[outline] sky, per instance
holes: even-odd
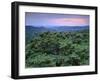
[[[89,15],[82,15],[76,14],[78,15],[72,14],[63,14],[49,13],[39,13],[29,12],[25,12],[25,25],[28,26],[26,25],[33,26],[47,26],[45,27],[50,26],[85,26],[89,25]]]

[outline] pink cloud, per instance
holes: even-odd
[[[72,26],[79,25],[77,26],[84,25],[88,25],[89,24],[89,20],[84,18],[61,18],[57,19],[53,19],[49,20],[49,22],[57,25],[57,24],[60,25],[65,25]]]

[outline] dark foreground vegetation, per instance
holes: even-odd
[[[37,67],[48,67],[65,66],[73,66],[88,65],[89,63],[89,31],[87,30],[82,30],[84,31],[72,32],[44,32],[35,37],[34,36],[30,42],[26,44],[26,49],[25,47],[26,53],[25,62],[26,62],[25,64],[26,68]]]

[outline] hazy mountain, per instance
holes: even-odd
[[[47,27],[41,26],[35,27],[37,26],[25,26],[26,36],[26,40],[30,40],[32,37],[37,36],[40,34],[40,33],[49,31],[50,32],[74,32],[84,30],[88,30],[89,28],[89,26],[53,26],[55,27],[51,26],[53,27],[49,26]]]
[[[52,31],[61,32],[74,31],[78,31],[82,30],[89,29],[89,26],[59,26],[55,27],[57,26],[51,27],[45,27],[41,26],[41,27],[30,26],[26,26],[26,32],[30,31],[31,32],[41,32]]]

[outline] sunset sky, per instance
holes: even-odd
[[[61,14],[47,13],[40,13],[26,12],[25,15],[25,25],[38,26],[84,26],[89,25],[89,16],[87,15],[81,15],[67,14]]]

